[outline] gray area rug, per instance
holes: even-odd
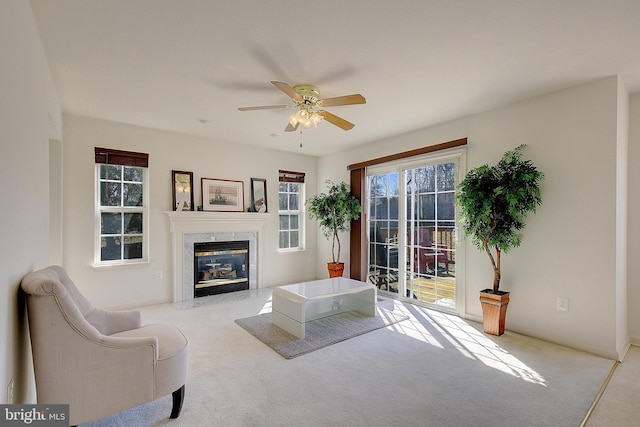
[[[348,312],[315,320],[307,323],[304,339],[300,339],[273,324],[271,320],[271,312],[236,320],[235,322],[286,359],[289,359],[306,354],[319,349],[366,333],[408,319],[407,315],[399,314],[377,307],[377,313],[374,318],[357,312]]]

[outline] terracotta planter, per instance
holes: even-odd
[[[505,329],[505,323],[507,307],[509,302],[509,292],[498,291],[500,292],[495,293],[490,289],[486,289],[480,292],[480,299],[482,308],[484,323],[484,332],[492,335],[499,336],[503,334]]]
[[[336,277],[342,277],[343,275],[344,267],[344,263],[328,263],[327,265],[330,279],[331,278]]]

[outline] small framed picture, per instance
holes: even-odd
[[[172,170],[172,193],[173,211],[194,211],[193,179],[193,173],[191,172]]]
[[[244,211],[244,181],[239,181],[205,178],[201,178],[202,192],[202,203],[204,211],[213,211],[240,212]]]
[[[253,211],[266,214],[267,210],[266,179],[255,178],[251,178],[251,200]]]

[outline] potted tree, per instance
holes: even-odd
[[[540,185],[545,175],[536,169],[531,160],[522,160],[522,150],[527,146],[523,144],[513,150],[505,152],[501,160],[494,166],[483,165],[469,171],[458,187],[456,202],[460,209],[460,219],[465,236],[470,236],[474,245],[480,250],[486,252],[493,268],[493,287],[480,292],[480,298],[483,314],[485,334],[503,335],[507,307],[509,300],[509,292],[499,290],[501,278],[501,255],[520,245],[521,239],[519,232],[525,225],[524,221],[528,213],[536,211],[536,207],[542,204]]]
[[[338,277],[342,276],[345,264],[340,262],[341,246],[339,237],[339,233],[349,231],[351,223],[351,221],[359,219],[362,210],[360,201],[351,193],[349,185],[344,182],[337,183],[327,180],[328,192],[318,194],[307,200],[306,205],[308,207],[310,219],[319,220],[319,225],[321,230],[327,239],[331,240],[332,244],[332,262],[328,263],[329,277]]]

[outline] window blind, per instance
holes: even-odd
[[[141,153],[118,150],[95,147],[95,163],[102,164],[109,164],[127,166],[144,167],[148,167],[149,154],[145,153]]]
[[[279,173],[279,182],[283,182],[304,183],[305,181],[305,174],[300,172],[297,172],[280,170]]]

